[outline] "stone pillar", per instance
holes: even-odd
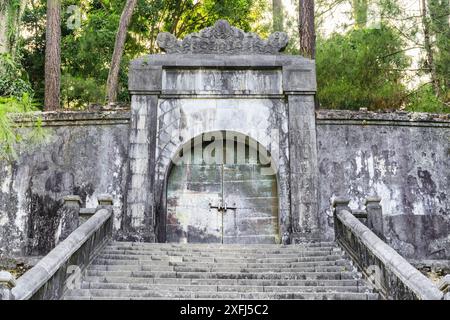
[[[342,210],[346,210],[350,212],[352,212],[352,211],[349,206],[350,200],[350,199],[343,197],[338,197],[334,199],[332,204],[334,211],[333,213],[335,214],[340,211]]]
[[[315,104],[314,95],[288,95],[289,111],[289,137],[290,159],[291,214],[292,233],[293,243],[312,240],[320,240],[319,220],[318,213],[318,199],[319,181],[316,129]]]
[[[124,220],[123,240],[142,242],[155,242],[155,205],[154,198],[155,164],[156,139],[157,129],[157,117],[158,95],[133,95],[132,100],[132,109],[130,133],[129,168],[129,177],[127,189],[126,208],[126,216]]]
[[[350,200],[350,199],[343,197],[338,197],[334,199],[332,204],[333,210],[334,227],[335,233],[335,238],[337,241],[341,241],[339,240],[344,237],[344,233],[345,231],[340,224],[336,214],[343,210],[347,210],[348,212],[352,213],[352,211],[349,206]]]
[[[0,300],[13,300],[13,296],[11,294],[11,289],[16,286],[16,281],[14,277],[8,272],[4,271],[0,271]]]
[[[367,197],[365,203],[368,216],[367,221],[367,225],[380,239],[385,240],[384,232],[383,213],[382,214],[381,200],[380,198],[375,196],[376,197]]]
[[[60,219],[61,229],[61,233],[56,243],[58,243],[64,240],[74,231],[78,228],[79,224],[79,217],[80,207],[82,202],[80,196],[70,195],[63,198],[64,203],[62,208],[60,209],[61,221]]]
[[[447,275],[443,278],[442,278],[438,284],[438,288],[446,295],[447,301],[449,297],[450,299],[450,275]]]
[[[109,208],[113,206],[113,197],[110,195],[105,194],[103,195],[99,195],[97,198],[99,208],[100,207],[105,207]]]
[[[367,212],[366,210],[353,210],[352,213],[357,219],[365,225],[367,226],[368,225]]]

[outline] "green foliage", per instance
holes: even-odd
[[[363,107],[374,110],[399,108],[402,104],[406,89],[402,83],[403,71],[410,63],[402,51],[403,44],[396,32],[389,27],[383,26],[379,29],[357,29],[343,35],[335,34],[328,39],[322,39],[318,40],[317,59],[317,64],[319,99],[323,108],[358,110]]]
[[[28,144],[34,144],[40,142],[45,135],[41,125],[41,120],[37,118],[35,128],[24,135],[20,134],[11,115],[26,114],[37,110],[36,106],[31,97],[25,93],[21,98],[13,97],[0,97],[0,159],[5,159],[11,161],[16,159],[17,155],[15,146],[21,142],[25,142]]]
[[[353,8],[353,17],[355,21],[357,27],[362,28],[360,27],[364,27],[367,25],[368,15],[368,0],[353,0],[352,6]]]
[[[76,3],[81,9],[83,17],[80,29],[68,29],[65,22],[72,13],[66,13],[67,6],[74,5],[73,1],[62,0],[62,39],[61,43],[62,63],[62,79],[61,88],[64,107],[78,109],[87,107],[91,103],[103,103],[105,94],[104,90],[109,71],[109,66],[114,48],[116,34],[125,0],[93,0]],[[232,24],[249,31],[251,24],[260,19],[265,6],[265,0],[203,0],[199,1],[187,0],[139,0],[132,19],[121,65],[118,98],[120,102],[129,102],[129,96],[127,88],[129,62],[136,57],[160,52],[155,42],[159,32],[166,31],[181,37],[211,25],[218,19],[228,19]],[[24,17],[24,28],[33,35],[26,40],[25,64],[35,90],[37,101],[43,101],[44,89],[45,24],[46,0],[31,0],[32,5],[26,10]]]
[[[407,111],[418,112],[441,113],[450,113],[450,106],[443,103],[435,94],[433,88],[431,84],[426,84],[428,85],[423,86],[418,90],[411,95],[407,108]]]
[[[341,35],[334,34],[328,39],[319,39],[317,46],[317,65],[319,89],[319,99],[323,108],[357,109],[364,107],[374,110],[389,110],[406,107],[412,110],[445,110],[450,101],[450,29],[448,25],[448,0],[428,0],[435,53],[436,69],[441,82],[442,96],[435,100],[424,88],[412,94],[405,88],[408,81],[406,70],[411,64],[404,54],[410,45],[401,41],[421,33],[422,26],[417,22],[415,28],[398,27],[402,17],[402,6],[398,0],[379,0],[378,4],[384,25],[380,29],[363,27],[369,0],[353,0],[349,2],[359,4],[361,28],[348,27],[349,32]],[[62,0],[62,103],[66,109],[84,109],[90,104],[104,104],[104,90],[108,75],[118,24],[126,0],[90,0],[82,1]],[[248,31],[256,32],[266,38],[272,29],[272,21],[264,18],[271,6],[271,0],[139,0],[130,25],[119,77],[119,102],[129,102],[127,86],[129,61],[139,56],[160,53],[155,39],[160,31],[170,32],[181,38],[190,33],[198,31],[213,24],[218,19],[227,19],[234,25]],[[36,101],[42,104],[44,93],[45,28],[46,0],[30,0],[24,15],[22,27],[28,36],[23,40],[23,64],[28,73]],[[10,73],[9,80],[0,80],[0,87],[10,87],[7,92],[19,97],[25,92],[29,92],[27,77],[16,70]],[[293,14],[291,18],[287,17],[285,26],[291,37],[288,54],[298,54],[297,14]],[[81,27],[77,29],[68,29],[66,22],[71,14],[67,12],[68,5],[80,6],[83,16]],[[338,3],[344,3],[348,0],[317,0],[318,25],[329,15],[319,15],[329,11]],[[398,31],[387,26],[392,20]],[[411,76],[416,77],[425,75],[418,72]],[[423,40],[418,37],[416,42],[420,45]]]
[[[62,87],[61,93],[62,103],[64,108],[71,109],[84,109],[88,106],[92,104],[103,104],[105,88],[104,84],[99,84],[97,79],[91,78],[81,78],[72,76],[68,74],[64,74],[62,77],[61,87]]]
[[[45,33],[46,23],[45,19],[46,11],[46,2],[42,0],[30,0],[30,6],[25,10],[22,22],[22,27],[30,36],[23,39],[23,64],[24,68],[28,73],[29,77],[34,93],[34,98],[39,104],[44,105],[44,91],[45,93],[44,81],[45,69],[44,71],[45,61]]]
[[[435,54],[436,70],[442,93],[441,98],[445,100],[448,104],[450,101],[450,22],[449,18],[450,10],[450,0],[428,0],[429,11],[431,19],[430,20],[431,30],[435,36]]]
[[[9,54],[0,54],[0,96],[9,96],[20,97],[24,94],[31,94],[32,90],[30,82],[28,81],[28,77],[27,73],[23,70],[22,66]]]

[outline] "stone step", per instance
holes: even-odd
[[[98,289],[80,289],[69,291],[65,298],[86,297],[101,299],[110,298],[128,299],[139,298],[147,299],[150,298],[158,298],[162,300],[173,299],[216,299],[239,300],[285,300],[292,299],[299,300],[303,299],[316,300],[377,300],[379,295],[370,293],[351,293],[347,292],[337,293],[327,293],[291,292],[191,292],[157,291],[135,290],[120,290]]]
[[[379,295],[374,294],[342,250],[333,242],[313,243],[295,246],[261,245],[185,244],[159,244],[114,242],[105,247],[85,272],[81,289],[66,292],[65,299],[135,300],[198,299],[257,300],[302,299],[359,300],[378,299]]]
[[[355,286],[361,287],[367,284],[362,280],[346,279],[348,280],[291,280],[269,279],[264,280],[260,279],[210,279],[166,278],[158,278],[126,277],[84,277],[86,282],[108,283],[127,284],[165,285],[215,285],[237,285],[260,286],[330,286],[334,287]]]
[[[116,241],[109,244],[111,246],[119,245],[122,246],[126,246],[156,248],[156,249],[163,248],[201,249],[228,250],[232,250],[253,249],[257,250],[258,249],[265,250],[274,248],[277,249],[304,248],[336,247],[337,247],[336,242],[313,242],[291,245],[269,244],[249,244],[245,245],[239,244],[225,244],[217,243],[201,244],[191,243],[187,244],[177,243],[153,243],[131,242],[122,242]]]
[[[177,263],[187,262],[194,263],[211,263],[232,264],[245,262],[246,263],[255,263],[259,264],[264,263],[285,263],[308,262],[333,261],[344,259],[344,255],[340,253],[336,253],[324,256],[310,256],[306,257],[302,256],[296,256],[288,258],[281,258],[277,257],[273,258],[248,258],[244,259],[240,258],[207,257],[172,256],[144,254],[143,255],[135,254],[114,254],[103,252],[99,255],[98,259],[119,260],[144,260],[148,261],[151,260],[164,263],[166,262]]]
[[[299,257],[322,256],[326,256],[332,254],[338,254],[343,252],[339,249],[316,251],[301,251],[290,253],[258,253],[232,252],[222,253],[214,251],[206,252],[193,252],[175,251],[171,252],[139,249],[132,249],[128,248],[124,249],[116,249],[106,248],[103,252],[105,254],[113,254],[136,255],[168,256],[177,257],[177,256],[186,257],[192,257],[207,258],[211,257],[232,258],[286,258]]]
[[[94,270],[88,269],[87,276],[104,277],[137,277],[160,278],[182,278],[203,279],[207,278],[214,279],[288,279],[297,280],[320,279],[333,279],[337,280],[344,279],[359,279],[360,275],[354,272],[273,272],[267,273],[260,272],[256,273],[228,272],[191,272],[159,271],[116,271]]]
[[[301,273],[306,272],[341,272],[354,270],[352,267],[340,266],[316,266],[308,267],[286,268],[259,268],[227,267],[196,267],[174,266],[162,266],[140,265],[116,265],[92,264],[89,268],[89,270],[116,271],[165,271],[184,272],[193,273],[216,272],[231,272],[254,273],[286,272],[297,272]]]
[[[318,251],[329,252],[334,250],[339,251],[341,249],[335,246],[319,247],[314,247],[310,248],[306,247],[280,247],[264,249],[255,249],[243,247],[242,248],[226,249],[217,249],[206,247],[193,248],[187,247],[162,248],[160,247],[136,246],[117,245],[109,245],[104,249],[113,250],[137,250],[141,251],[143,250],[155,252],[170,253],[179,253],[181,252],[191,254],[207,253],[230,254],[275,254],[292,253],[292,254],[301,252]]]
[[[120,290],[134,290],[157,291],[176,291],[205,292],[362,292],[369,293],[369,288],[362,286],[261,286],[239,285],[172,285],[139,284],[117,283],[87,282],[83,282],[81,285],[81,289],[97,289]]]
[[[348,260],[342,259],[338,260],[326,261],[299,262],[289,263],[267,263],[263,264],[259,263],[247,263],[243,262],[233,263],[202,263],[180,262],[145,260],[109,259],[101,256],[94,260],[93,265],[122,265],[120,266],[130,265],[161,266],[159,267],[178,266],[190,267],[209,268],[224,268],[228,267],[235,268],[290,268],[324,266],[350,266],[351,264]]]

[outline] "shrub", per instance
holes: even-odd
[[[318,40],[317,53],[318,94],[321,107],[335,109],[346,109],[357,110],[362,107],[374,110],[399,108],[403,103],[403,98],[406,94],[406,90],[402,82],[404,70],[409,64],[407,57],[402,50],[403,46],[401,39],[395,31],[383,25],[380,29],[363,29],[353,30],[346,34],[335,34],[327,39]]]

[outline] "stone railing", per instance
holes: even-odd
[[[414,267],[381,239],[375,234],[381,232],[382,220],[381,207],[375,198],[371,198],[366,204],[367,208],[367,215],[363,216],[361,211],[357,211],[357,216],[353,215],[352,211],[349,207],[349,200],[342,198],[334,199],[334,218],[336,238],[337,242],[347,253],[368,279],[372,280],[374,286],[385,299],[394,300],[444,300],[444,294],[434,285],[432,281],[425,276]],[[367,219],[369,226],[371,223],[375,232],[358,219]],[[371,217],[371,211],[377,213],[378,216]]]
[[[11,298],[11,289],[15,287],[17,283],[16,280],[13,275],[8,272],[2,271],[0,271],[0,300],[10,300]]]
[[[66,290],[79,284],[83,272],[95,256],[112,237],[113,221],[112,197],[101,197],[96,213],[61,242],[52,251],[21,277],[17,281],[14,285],[9,294],[9,300],[56,300],[61,298]]]
[[[440,282],[438,286],[439,286],[439,288],[445,295],[445,300],[450,300],[450,275],[446,275]]]

